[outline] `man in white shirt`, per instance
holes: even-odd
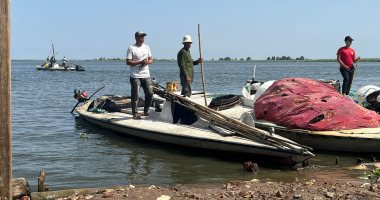
[[[131,87],[132,109],[133,119],[142,119],[138,113],[137,108],[139,97],[139,90],[141,86],[144,91],[145,95],[144,116],[149,116],[149,108],[152,103],[153,97],[153,89],[152,82],[150,77],[149,64],[152,64],[153,62],[152,54],[148,45],[144,44],[144,38],[147,34],[142,31],[137,31],[135,34],[136,43],[128,48],[127,55],[126,64],[130,66],[130,79]]]

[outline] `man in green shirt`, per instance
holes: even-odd
[[[177,60],[180,71],[180,79],[182,88],[181,95],[189,97],[191,97],[191,84],[193,81],[194,72],[193,67],[195,65],[199,65],[197,64],[202,63],[202,59],[201,58],[197,59],[199,60],[193,61],[190,53],[190,48],[192,43],[191,36],[186,34],[183,38],[183,42],[181,43],[185,46],[178,52],[177,56]]]

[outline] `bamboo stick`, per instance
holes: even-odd
[[[299,153],[302,153],[300,149],[297,149],[293,146],[300,146],[296,143],[292,144],[292,145],[287,141],[273,137],[269,135],[263,135],[259,134],[253,135],[251,134],[253,133],[255,128],[250,126],[248,128],[246,127],[241,127],[241,125],[246,125],[238,121],[234,122],[227,121],[223,119],[221,119],[213,115],[208,115],[203,112],[201,112],[195,108],[193,108],[189,105],[184,104],[184,106],[185,106],[195,111],[195,114],[213,123],[215,123],[219,126],[234,132],[245,137],[249,139],[256,140],[260,139],[262,143],[266,143],[266,144],[283,148],[284,147],[286,147],[295,151]]]
[[[248,129],[248,132],[252,132],[251,131],[262,136],[265,136],[265,139],[273,139],[279,141],[284,141],[284,142],[298,146],[300,146],[304,148],[310,149],[312,148],[302,145],[301,145],[292,141],[285,140],[278,138],[270,136],[269,132],[266,131],[261,129],[256,128],[240,122],[241,121],[236,120],[226,116],[221,113],[207,107],[205,107],[191,101],[189,101],[186,99],[180,99],[183,101],[185,100],[189,102],[194,106],[195,106],[195,109],[200,109],[206,111],[204,112],[209,112],[218,116],[224,119],[228,122],[232,123],[233,126],[237,126],[243,128]]]
[[[266,144],[283,148],[286,147],[298,153],[302,154],[303,149],[297,149],[296,147],[307,149],[312,149],[308,147],[288,140],[286,140],[271,136],[269,132],[247,125],[239,121],[226,116],[220,113],[209,108],[196,103],[189,100],[173,93],[169,92],[165,90],[154,87],[154,91],[161,96],[171,101],[174,101],[194,111],[196,115],[216,125],[226,129],[234,132],[240,135],[249,139],[256,140]]]

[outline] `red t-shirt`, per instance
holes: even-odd
[[[353,63],[354,63],[356,57],[355,50],[349,47],[350,48],[345,47],[341,47],[336,54],[341,56],[341,60],[343,63],[351,68],[353,67]]]

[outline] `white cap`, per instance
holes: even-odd
[[[137,31],[135,34],[135,38],[141,35],[146,36],[148,35],[143,31]]]
[[[192,43],[192,40],[190,35],[186,35],[183,37],[183,41],[182,44],[187,43]]]

